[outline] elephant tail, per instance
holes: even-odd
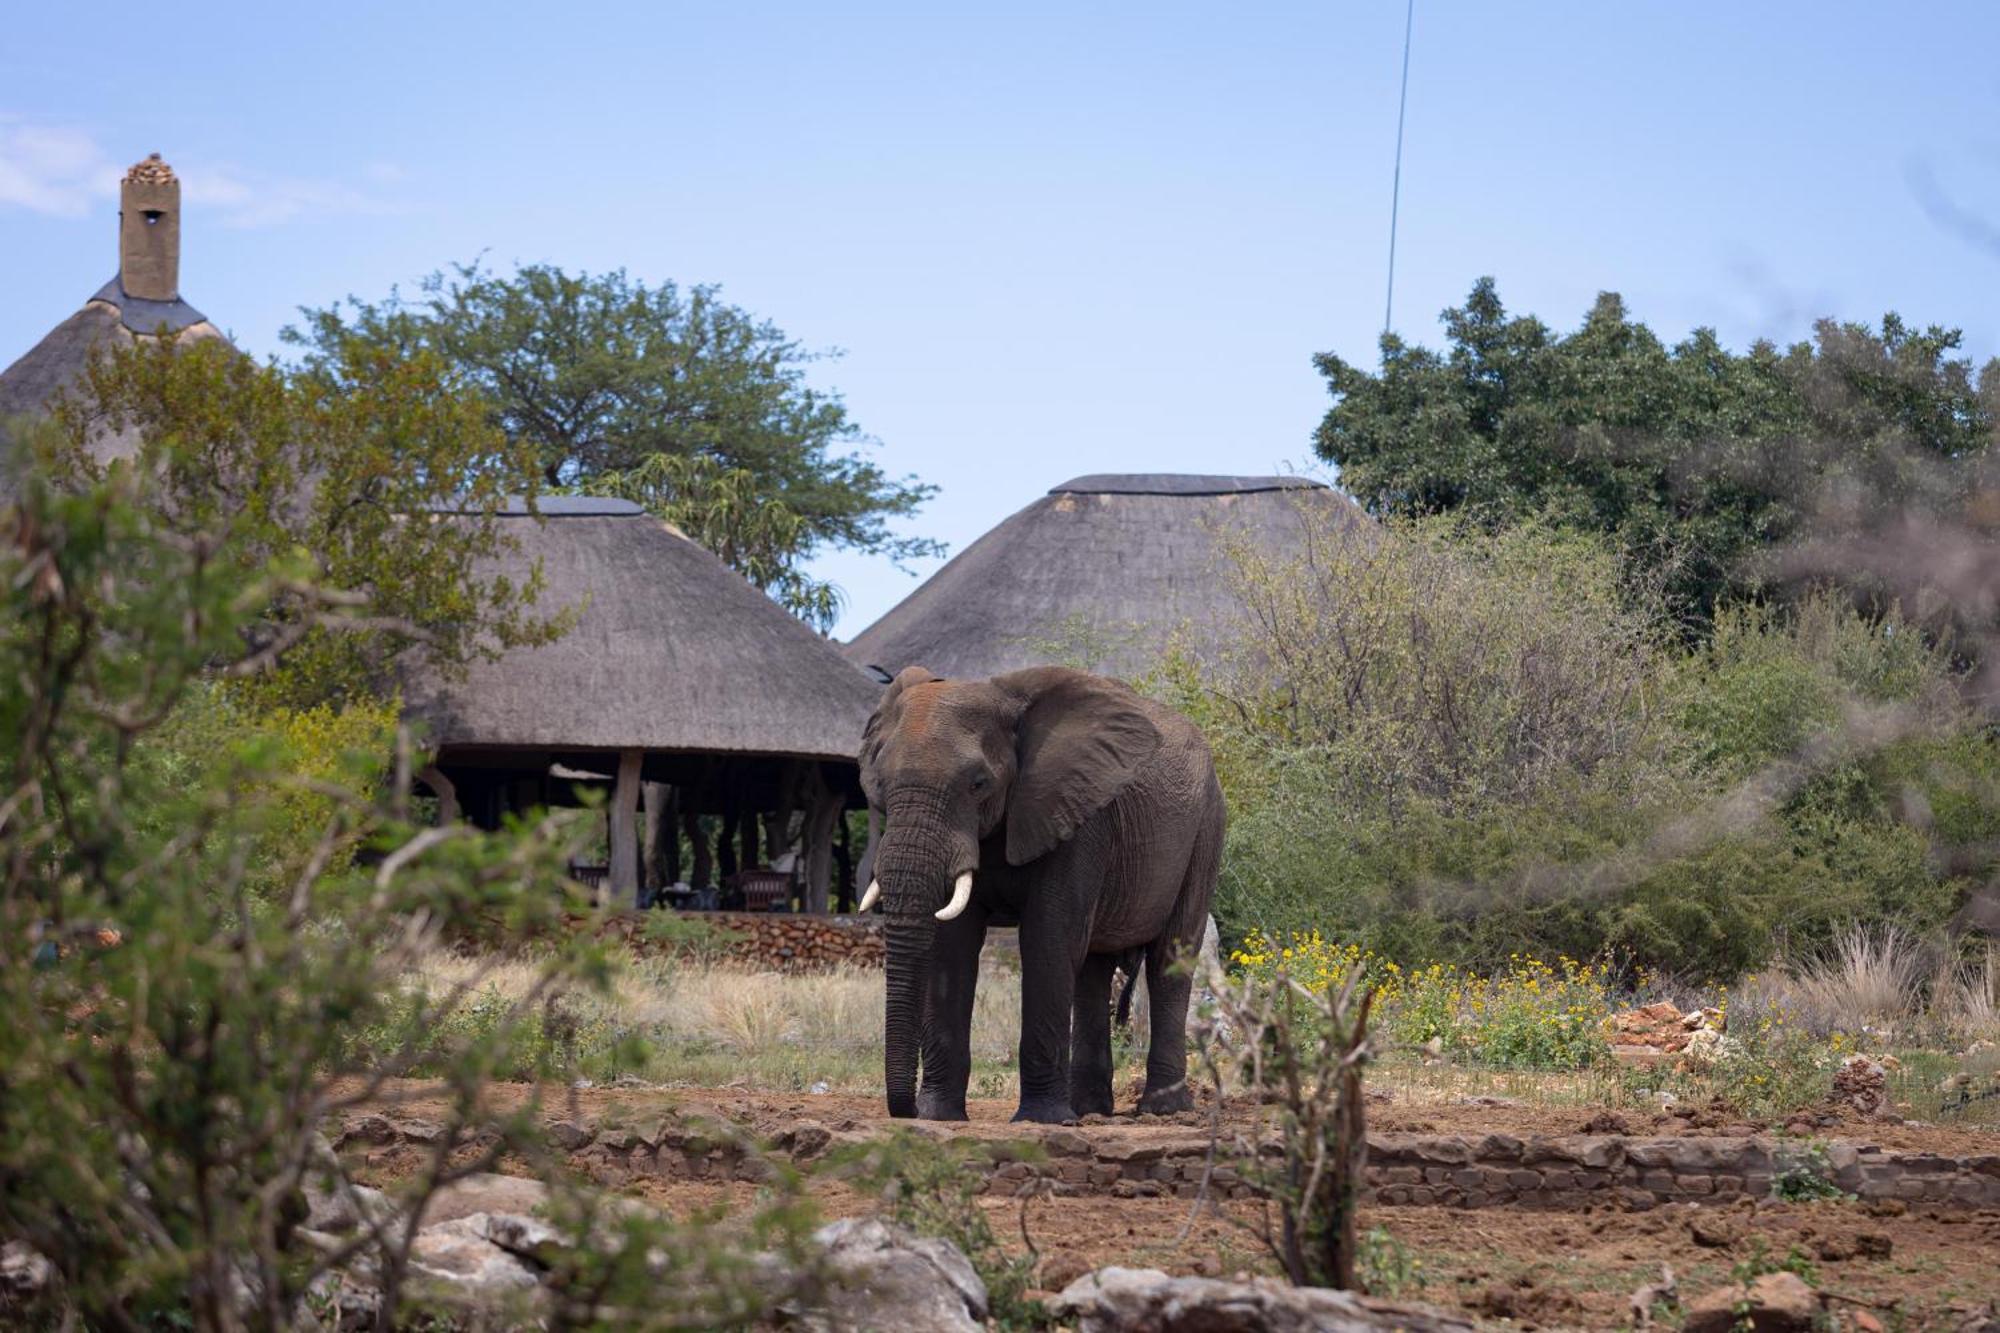
[[[1141,945],[1120,955],[1117,965],[1122,972],[1124,980],[1116,1005],[1115,1024],[1119,1027],[1128,1027],[1130,1023],[1132,998],[1146,958],[1146,946]]]

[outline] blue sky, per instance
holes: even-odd
[[[11,361],[112,273],[117,169],[158,149],[186,182],[183,293],[251,351],[269,354],[298,306],[387,290],[474,254],[709,283],[812,345],[845,349],[816,379],[843,392],[883,464],[944,488],[911,529],[962,546],[1061,479],[1092,471],[1258,472],[1306,466],[1325,391],[1308,358],[1320,349],[1371,362],[1380,325],[1403,4],[1003,7],[734,4],[33,6],[12,15],[0,43],[0,359]],[[2000,250],[1939,221],[1940,204],[2000,226],[2000,7],[1987,4],[1472,4],[1417,0],[1395,323],[1406,336],[1434,340],[1437,312],[1490,272],[1510,305],[1568,327],[1606,287],[1667,336],[1711,324],[1730,342],[1801,336],[1818,315],[1871,320],[1886,310],[1961,327],[1978,359],[2000,354]],[[851,599],[838,633],[854,634],[916,585],[882,561],[833,554],[820,563]]]

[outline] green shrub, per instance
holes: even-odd
[[[1437,960],[1492,974],[1513,956],[1619,957],[1693,982],[1724,980],[1765,963],[1782,946],[1813,948],[1856,922],[1932,931],[2000,864],[2000,744],[1963,700],[1950,655],[1893,612],[1871,618],[1828,591],[1809,594],[1788,608],[1724,607],[1709,641],[1691,650],[1652,631],[1667,615],[1598,545],[1536,526],[1492,535],[1442,521],[1346,532],[1305,520],[1307,536],[1289,559],[1236,554],[1247,629],[1222,664],[1170,658],[1148,684],[1205,726],[1232,814],[1216,909],[1227,939],[1316,930],[1402,962]]]

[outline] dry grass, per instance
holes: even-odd
[[[2000,947],[1988,945],[1983,957],[1965,963],[1943,946],[1892,927],[1856,928],[1844,932],[1825,953],[1791,961],[1745,979],[1728,997],[1732,1028],[1777,1020],[1823,1037],[1838,1032],[1871,1039],[1876,1046],[1898,1041],[1961,1046],[1974,1040],[2000,1038]]]
[[[585,1073],[599,1080],[623,1073],[658,1082],[706,1086],[733,1085],[800,1091],[824,1082],[832,1092],[878,1093],[882,1077],[883,973],[852,967],[821,973],[790,975],[723,964],[655,958],[630,959],[618,969],[608,996],[576,991],[564,998],[574,1025],[608,1050],[613,1037],[634,1037],[643,1056],[638,1065],[611,1067],[587,1059]],[[982,974],[973,1017],[973,1095],[1012,1097],[1020,1015],[1019,977],[1003,971]],[[484,971],[483,988],[501,997],[525,993],[539,971],[533,960],[501,961],[440,950],[426,956],[412,980],[436,989]]]

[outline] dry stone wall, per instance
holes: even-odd
[[[1591,1204],[1643,1209],[1670,1202],[1715,1202],[1768,1196],[1782,1172],[1813,1171],[1850,1195],[1952,1209],[2000,1209],[2000,1154],[1964,1156],[1888,1152],[1864,1144],[1832,1143],[1813,1148],[1796,1140],[1763,1137],[1707,1137],[1432,1135],[1383,1133],[1370,1136],[1366,1178],[1370,1197],[1377,1203],[1463,1207],[1509,1206],[1574,1210]],[[1211,1196],[1251,1198],[1255,1191],[1228,1167],[1209,1168],[1206,1138],[1059,1129],[988,1143],[995,1159],[986,1169],[988,1191],[1011,1193],[1036,1180],[1048,1180],[1058,1194],[1193,1198],[1207,1176]],[[741,1132],[692,1122],[664,1121],[650,1129],[593,1129],[566,1121],[551,1125],[551,1138],[594,1176],[616,1185],[644,1175],[679,1180],[761,1179],[769,1162],[745,1148]],[[758,1136],[776,1152],[804,1163],[834,1147],[871,1138],[870,1130],[836,1130],[810,1119],[767,1128]],[[343,1144],[426,1143],[425,1127],[404,1128],[375,1115],[350,1127]]]

